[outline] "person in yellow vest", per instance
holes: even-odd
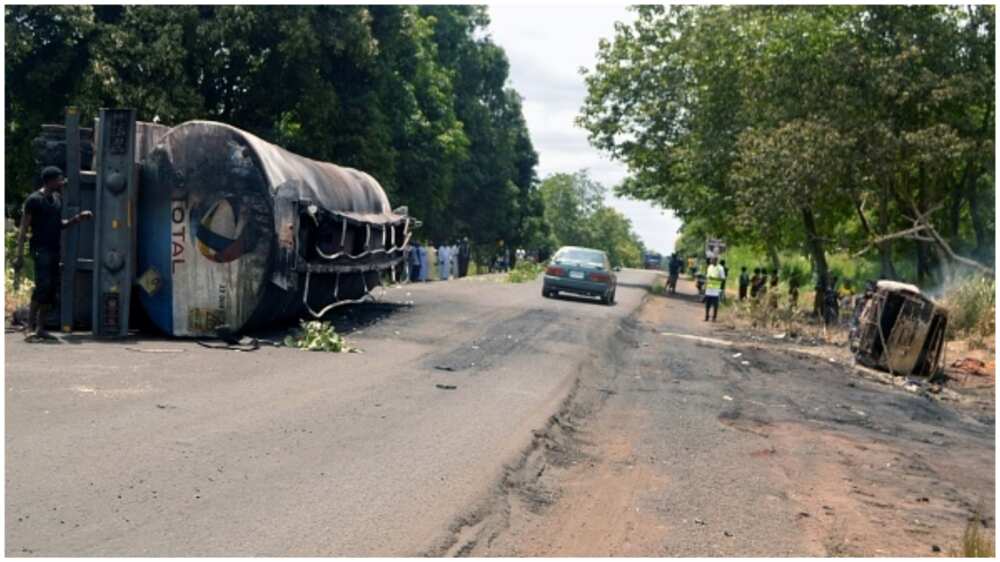
[[[726,277],[726,272],[724,268],[717,263],[717,258],[713,257],[709,259],[709,265],[706,272],[705,307],[705,322],[709,321],[709,314],[711,310],[711,321],[716,321],[720,297],[724,281]]]

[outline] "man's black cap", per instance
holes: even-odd
[[[59,167],[53,166],[48,166],[43,169],[41,173],[41,177],[43,184],[47,184],[49,180],[58,178],[63,176],[63,172]]]

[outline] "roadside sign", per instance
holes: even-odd
[[[707,258],[717,258],[726,252],[726,244],[723,240],[719,239],[708,238],[706,241],[705,253]]]

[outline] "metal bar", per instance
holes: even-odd
[[[67,107],[65,119],[66,165],[65,171],[67,182],[62,213],[62,218],[66,221],[80,211],[80,162],[81,158],[80,149],[79,110],[75,107]],[[71,332],[75,323],[74,310],[76,302],[75,291],[78,251],[81,232],[79,228],[70,228],[62,230],[63,265],[60,284],[60,325],[63,332]]]
[[[129,219],[137,197],[137,178],[135,161],[136,139],[135,109],[101,109],[97,148],[98,157],[95,214],[92,318],[92,329],[95,336],[112,337],[127,337],[131,291],[134,278],[135,260],[135,225]]]
[[[374,300],[373,296],[367,293],[367,286],[365,286],[366,290],[366,294],[358,299],[337,300],[336,294],[339,288],[339,274],[335,284],[334,301],[326,306],[318,312],[314,310],[308,302],[309,289],[311,272],[307,272],[303,294],[303,304],[310,314],[317,318],[321,318],[327,313],[337,307],[352,304],[358,304],[366,302],[370,302]]]
[[[318,243],[314,246],[318,255],[323,258],[329,260],[334,260],[343,257],[350,259],[360,259],[369,255],[384,254],[390,254],[404,249],[409,241],[411,234],[408,233],[402,245],[393,247],[373,250],[366,250],[358,254],[351,254],[346,251],[342,251],[331,254],[327,254],[323,252]],[[370,224],[367,228],[370,236]]]
[[[371,271],[384,269],[388,266],[392,266],[396,265],[404,259],[403,255],[371,263],[353,264],[329,264],[307,263],[299,268],[298,271],[317,273],[350,273]]]

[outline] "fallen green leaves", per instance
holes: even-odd
[[[350,352],[360,352],[359,349],[349,346],[343,336],[337,333],[332,325],[325,321],[308,321],[302,320],[300,324],[300,329],[297,334],[286,336],[283,343],[288,347],[293,347],[309,351],[319,351],[339,353]]]

